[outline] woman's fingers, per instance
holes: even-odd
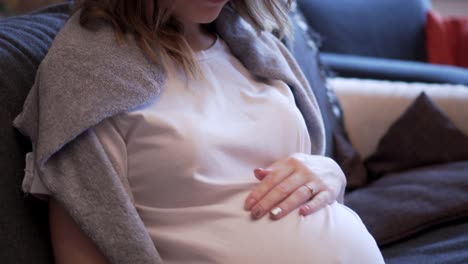
[[[252,217],[256,219],[260,218],[269,212],[273,208],[279,204],[282,201],[295,194],[295,193],[304,183],[305,180],[302,173],[295,172],[283,180],[275,186],[264,196],[251,208]],[[304,192],[302,195],[298,194],[299,197],[293,197],[293,199],[301,200],[302,204],[304,202],[311,197],[310,192]],[[299,202],[296,204],[290,204],[295,207],[290,209],[297,208],[301,203]],[[289,208],[285,209],[289,211]]]
[[[294,167],[286,166],[278,166],[276,169],[272,164],[272,167],[269,171],[266,176],[263,176],[261,181],[248,196],[244,205],[246,210],[251,210],[253,206],[259,202],[265,195],[279,183],[284,179],[290,175],[294,171]]]
[[[261,181],[248,196],[244,205],[247,210],[251,210],[251,214],[255,220],[270,212],[273,219],[278,219],[286,215],[298,207],[301,215],[308,215],[320,209],[333,202],[342,195],[346,181],[343,173],[337,164],[331,159],[321,156],[316,156],[300,153],[296,153],[284,159],[278,160],[265,169],[259,168],[254,170],[254,176]]]
[[[271,169],[256,168],[254,171],[254,174],[257,179],[261,181],[262,180],[271,172]]]
[[[309,188],[302,184],[292,193],[285,199],[281,203],[270,210],[270,215],[272,219],[278,219],[288,214],[292,211],[312,198],[314,194],[310,190]]]
[[[258,168],[254,170],[255,176],[261,181],[259,185],[255,187],[253,191],[249,195],[246,199],[244,206],[245,210],[251,210],[254,205],[261,199],[275,186],[284,179],[293,173],[295,169],[299,168],[303,162],[303,158],[293,155],[291,156],[277,161],[273,163],[266,169]],[[259,214],[257,211],[257,215]]]
[[[311,214],[323,208],[327,205],[332,203],[333,201],[330,191],[321,191],[315,195],[311,201],[304,205],[300,207],[299,213],[304,216],[310,215]]]

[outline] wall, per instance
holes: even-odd
[[[468,18],[468,0],[432,0],[433,9],[437,10],[440,13],[445,16],[453,15],[458,16],[467,16]]]

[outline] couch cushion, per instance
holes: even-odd
[[[346,196],[345,203],[359,215],[370,232],[376,240],[379,246],[381,246],[407,238],[418,233],[449,224],[455,220],[468,219],[468,174],[468,161],[462,161],[420,168],[402,172],[389,174],[379,179],[368,186],[355,191]]]
[[[33,83],[37,67],[46,53],[55,35],[67,18],[70,11],[70,4],[60,4],[27,15],[5,18],[0,20],[0,86],[2,93],[0,104],[2,109],[0,116],[0,170],[3,174],[0,178],[0,185],[3,189],[0,193],[0,224],[2,231],[0,245],[3,253],[1,262],[6,263],[52,263],[52,257],[49,240],[46,204],[42,204],[35,199],[25,198],[21,190],[21,184],[24,172],[24,153],[30,149],[29,141],[21,137],[12,126],[13,118],[19,114],[25,99]]]
[[[429,165],[454,161],[468,160],[468,137],[458,128],[453,123],[430,99],[423,91],[414,102],[390,127],[379,143],[376,152],[369,157],[366,161],[366,166],[371,176],[375,178],[385,174],[419,167]]]
[[[320,44],[320,36],[309,27],[300,9],[293,7],[291,13],[291,17],[294,28],[294,42],[290,47],[293,55],[304,73],[317,99],[322,115],[324,121],[326,142],[326,155],[335,159],[345,173],[348,178],[348,187],[355,188],[361,186],[366,182],[367,176],[361,160],[358,154],[349,141],[344,129],[342,117],[342,111],[334,91],[330,89],[326,81],[327,72],[320,60],[318,48]]]
[[[298,2],[310,25],[324,37],[322,50],[328,52],[407,60],[425,61],[425,17],[426,11],[430,6],[429,0],[341,0],[330,1],[318,0],[299,0]]]
[[[425,263],[440,263],[449,264],[468,263],[468,250],[465,249],[468,244],[468,236],[466,235],[468,228],[468,220],[460,220],[446,225],[437,227],[415,236],[381,248],[381,252],[384,257],[386,264],[402,264]]]

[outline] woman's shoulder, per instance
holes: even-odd
[[[132,45],[131,42],[118,43],[111,28],[105,28],[95,31],[88,30],[80,26],[78,13],[75,13],[62,28],[38,69],[35,82],[26,100],[21,113],[15,120],[15,125],[24,134],[30,137],[35,144],[41,140],[38,159],[44,162],[54,153],[81,133],[106,118],[139,106],[157,97],[164,82],[164,73],[161,69],[150,63],[136,45]]]
[[[77,106],[73,111],[96,113],[91,115],[97,118],[97,112],[111,112],[116,113],[120,110],[126,110],[144,103],[149,98],[154,98],[159,92],[164,80],[164,72],[161,67],[152,63],[145,56],[132,37],[126,36],[126,41],[118,42],[111,26],[103,26],[96,30],[90,30],[81,26],[79,22],[79,12],[75,12],[57,35],[45,58],[41,63],[37,72],[35,85],[38,91],[37,97],[52,100],[55,110],[68,109],[72,106]],[[99,103],[91,103],[97,98],[107,98]],[[58,97],[62,98],[61,103],[53,100]]]
[[[111,27],[104,25],[95,30],[87,29],[80,25],[80,12],[78,11],[72,15],[68,21],[64,25],[56,36],[46,56],[42,62],[40,67],[47,67],[53,65],[58,65],[65,70],[69,67],[73,67],[74,65],[78,65],[82,68],[89,68],[107,67],[112,66],[113,61],[120,59],[133,60],[142,60],[142,55],[137,46],[131,38],[120,43],[115,36]]]

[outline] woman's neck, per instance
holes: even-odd
[[[200,24],[191,22],[187,23],[182,22],[184,30],[184,36],[186,40],[194,52],[196,52],[201,50],[205,50],[212,46],[216,38],[214,34],[210,33]]]

